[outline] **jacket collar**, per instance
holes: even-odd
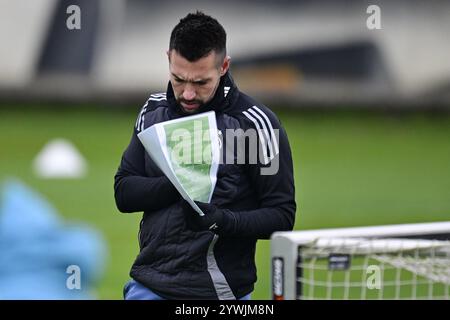
[[[206,112],[212,110],[221,113],[226,111],[232,108],[237,98],[239,93],[238,89],[233,80],[229,71],[221,77],[218,87],[212,100],[205,105],[201,107],[197,113]],[[169,107],[174,113],[180,116],[188,115],[182,108],[180,104],[176,101],[171,83],[169,80],[167,88],[167,94],[166,94]]]

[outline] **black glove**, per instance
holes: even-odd
[[[203,216],[200,216],[190,205],[187,201],[183,200],[183,209],[186,215],[186,220],[188,228],[194,231],[211,231],[217,233],[219,232],[222,226],[224,214],[223,211],[212,204],[194,201],[204,214]]]

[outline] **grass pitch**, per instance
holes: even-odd
[[[434,116],[419,114],[404,114],[400,115],[346,112],[314,112],[276,111],[288,134],[293,154],[296,186],[297,212],[296,229],[306,229],[439,221],[450,219],[450,116]],[[129,278],[129,269],[138,251],[137,232],[141,214],[120,214],[115,207],[113,195],[113,177],[119,164],[121,155],[128,143],[139,108],[129,111],[92,108],[67,108],[57,112],[37,105],[25,107],[4,105],[0,110],[0,179],[10,176],[17,177],[43,194],[58,210],[66,221],[89,223],[104,235],[109,247],[109,257],[104,276],[96,288],[99,299],[121,299],[123,285]],[[33,175],[31,164],[34,157],[49,140],[59,137],[71,140],[90,163],[87,178],[77,180],[40,180]],[[258,280],[252,299],[269,299],[269,270],[270,266],[269,241],[259,241],[257,252]]]

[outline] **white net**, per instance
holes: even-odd
[[[398,239],[331,238],[321,238],[299,246],[297,272],[297,299],[449,299],[450,277],[450,241]]]

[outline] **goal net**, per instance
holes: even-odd
[[[271,249],[272,263],[272,297],[277,300],[288,299],[450,299],[450,222],[435,223],[337,229],[329,229],[275,233],[272,237]]]

